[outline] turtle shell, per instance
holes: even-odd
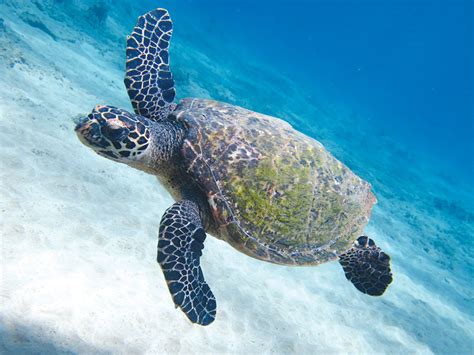
[[[185,99],[180,102],[175,112],[175,117],[187,130],[182,149],[184,168],[207,196],[218,236],[239,250],[253,257],[275,263],[304,265],[317,264],[335,259],[337,255],[347,250],[366,225],[373,205],[376,201],[369,184],[357,176],[348,168],[331,155],[319,142],[295,130],[285,121],[228,104],[202,99]]]

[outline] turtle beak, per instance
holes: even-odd
[[[74,130],[77,132],[77,131],[89,121],[92,119],[91,114],[88,115],[88,116],[80,118],[77,122]]]
[[[82,143],[88,146],[92,146],[102,148],[104,148],[110,145],[104,138],[101,133],[100,124],[91,114],[81,120],[75,127],[75,131],[79,138]]]

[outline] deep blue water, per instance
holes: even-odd
[[[367,128],[392,138],[408,150],[429,155],[450,167],[450,175],[466,179],[473,176],[473,149],[472,136],[474,128],[473,109],[473,9],[470,1],[329,1],[281,1],[227,1],[223,3],[188,1],[175,5],[175,16],[192,14],[196,22],[209,28],[209,40],[224,42],[230,48],[262,61],[267,66],[291,78],[301,90],[301,95],[313,97],[318,104],[317,93],[323,92],[328,99],[341,101],[352,109],[370,117]],[[307,123],[318,118],[306,117]],[[175,35],[180,36],[179,28]]]

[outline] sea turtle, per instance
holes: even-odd
[[[360,236],[376,200],[368,184],[335,158],[317,141],[297,131],[285,121],[228,104],[204,99],[184,99],[175,105],[174,81],[170,70],[168,52],[172,30],[171,18],[165,9],[157,9],[141,16],[127,41],[125,83],[135,114],[110,106],[96,106],[91,113],[80,122],[75,129],[81,141],[100,155],[157,176],[177,202],[165,211],[159,228],[157,261],[161,267],[173,300],[193,323],[208,325],[216,318],[216,300],[204,278],[200,265],[200,258],[207,232],[227,242],[236,249],[254,258],[282,265],[314,265],[335,260],[340,262],[347,277],[361,293],[381,296],[392,280],[389,257],[368,237]]]

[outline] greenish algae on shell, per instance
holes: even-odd
[[[357,176],[335,158],[317,141],[295,130],[285,121],[231,105],[209,100],[197,99],[186,99],[181,101],[175,111],[176,118],[188,129],[182,150],[187,171],[207,195],[214,219],[218,225],[217,235],[239,250],[253,257],[276,263],[306,265],[317,264],[335,259],[339,253],[344,252],[361,233],[368,220],[372,206],[376,201],[369,184]]]

